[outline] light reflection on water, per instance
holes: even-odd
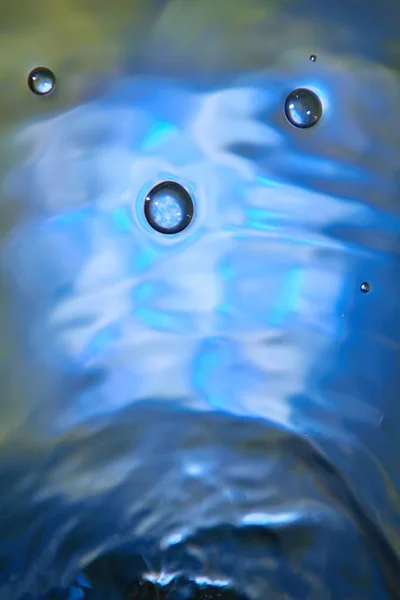
[[[305,71],[260,72],[233,78],[228,86],[196,86],[181,79],[129,78],[111,82],[108,94],[60,115],[21,127],[16,140],[28,149],[23,164],[14,165],[4,182],[4,192],[23,202],[22,218],[3,240],[2,262],[6,299],[6,330],[13,341],[3,362],[11,371],[4,393],[18,408],[17,426],[3,434],[2,462],[0,599],[38,598],[77,579],[92,587],[90,598],[120,598],[131,582],[143,576],[164,583],[181,575],[198,582],[231,587],[251,598],[392,598],[399,597],[395,581],[399,560],[398,503],[399,470],[395,452],[399,439],[399,412],[396,388],[400,331],[398,291],[399,245],[399,127],[365,127],[373,119],[383,122],[397,113],[399,78],[376,69],[355,79],[343,68],[326,68],[310,78],[309,64]],[[147,227],[143,211],[144,197],[156,184],[172,179],[192,193],[197,215],[187,232],[165,237]],[[300,85],[318,92],[325,110],[319,124],[307,132],[292,128],[283,115],[286,94]],[[373,89],[377,81],[384,114],[378,115],[373,101],[360,90]],[[373,282],[371,294],[359,293],[363,281]]]

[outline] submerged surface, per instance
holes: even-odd
[[[117,600],[136,594],[138,582],[156,582],[171,598],[217,597],[225,588],[246,599],[386,600],[399,597],[400,549],[399,507],[400,177],[400,63],[397,40],[400,4],[391,0],[367,3],[302,0],[291,2],[165,1],[84,3],[40,1],[32,17],[28,9],[6,7],[0,39],[10,64],[0,63],[3,86],[1,113],[1,358],[2,394],[0,408],[0,600],[55,598]],[[167,180],[179,183],[192,196],[194,216],[185,230],[169,236],[150,228],[143,205],[151,189]],[[310,129],[295,128],[285,116],[285,101],[294,90],[306,88],[317,94],[322,106],[322,118]],[[54,91],[42,97],[31,93],[26,78],[40,64],[52,69],[58,83]],[[172,202],[174,212],[170,227],[179,225],[180,207]],[[152,215],[163,220],[169,206]]]

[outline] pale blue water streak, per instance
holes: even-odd
[[[131,581],[141,577],[165,581],[176,575],[233,588],[253,599],[397,598],[399,467],[395,450],[399,442],[398,368],[400,331],[399,270],[399,128],[382,126],[390,114],[397,115],[399,79],[371,71],[361,82],[340,70],[310,73],[308,64],[305,72],[267,72],[236,78],[220,87],[141,77],[115,82],[106,96],[73,110],[23,127],[17,140],[26,147],[26,162],[11,170],[4,189],[20,202],[20,216],[2,247],[3,280],[8,291],[5,329],[16,343],[9,349],[10,373],[4,396],[18,403],[18,382],[22,381],[23,407],[12,432],[7,432],[1,453],[2,493],[0,504],[0,599],[39,598],[53,588],[68,586],[83,572],[97,598],[120,599]],[[158,182],[176,180],[193,195],[196,216],[189,228],[175,236],[163,236],[149,227],[143,212],[144,197]],[[284,101],[291,89],[307,86],[319,95],[324,109],[320,122],[309,131],[294,129],[285,118]],[[381,114],[369,96],[359,93],[366,80],[371,90],[379,81]],[[369,295],[359,291],[364,280],[372,283]]]

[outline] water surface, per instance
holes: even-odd
[[[227,2],[119,2],[98,6],[39,2],[35,17],[8,7],[0,39],[16,50],[10,64],[1,63],[0,77],[8,82],[1,103],[1,357],[2,389],[0,433],[0,600],[63,599],[123,600],[145,581],[154,582],[170,600],[220,596],[228,589],[234,599],[385,600],[399,597],[399,395],[400,141],[400,65],[396,41],[400,4],[391,1],[371,2],[361,10],[357,2]],[[192,196],[194,217],[182,232],[167,236],[149,227],[143,205],[151,189],[165,181],[177,182]],[[295,128],[285,116],[285,98],[299,87],[311,90],[321,101],[322,116],[311,129]],[[30,92],[26,77],[37,65],[49,65],[58,80],[56,90],[42,98]]]

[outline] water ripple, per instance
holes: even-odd
[[[359,94],[362,86],[380,84],[380,105],[395,114],[400,82],[375,70],[350,75],[342,64],[313,77],[265,71],[234,79],[229,86],[194,89],[183,81],[143,78],[121,80],[103,97],[43,121],[22,126],[17,136],[26,156],[6,177],[3,193],[24,200],[23,216],[2,242],[2,278],[8,291],[3,335],[13,340],[3,360],[9,371],[3,394],[14,410],[13,428],[5,422],[1,455],[3,491],[0,501],[0,599],[47,598],[50,590],[72,585],[69,598],[82,598],[84,588],[91,598],[121,598],[128,586],[142,577],[162,587],[176,581],[182,597],[190,581],[200,586],[229,587],[251,599],[398,598],[399,547],[399,467],[395,457],[400,433],[396,381],[400,335],[398,283],[400,226],[398,204],[399,127],[365,127],[376,107],[368,94]],[[163,236],[147,227],[142,206],[148,190],[165,180],[179,181],[194,198],[196,217],[189,228],[174,236]],[[310,133],[293,129],[284,117],[281,98],[300,84],[320,93],[324,115]],[[371,294],[359,293],[362,281],[372,281]],[[157,95],[143,93],[143,88],[158,89]]]

